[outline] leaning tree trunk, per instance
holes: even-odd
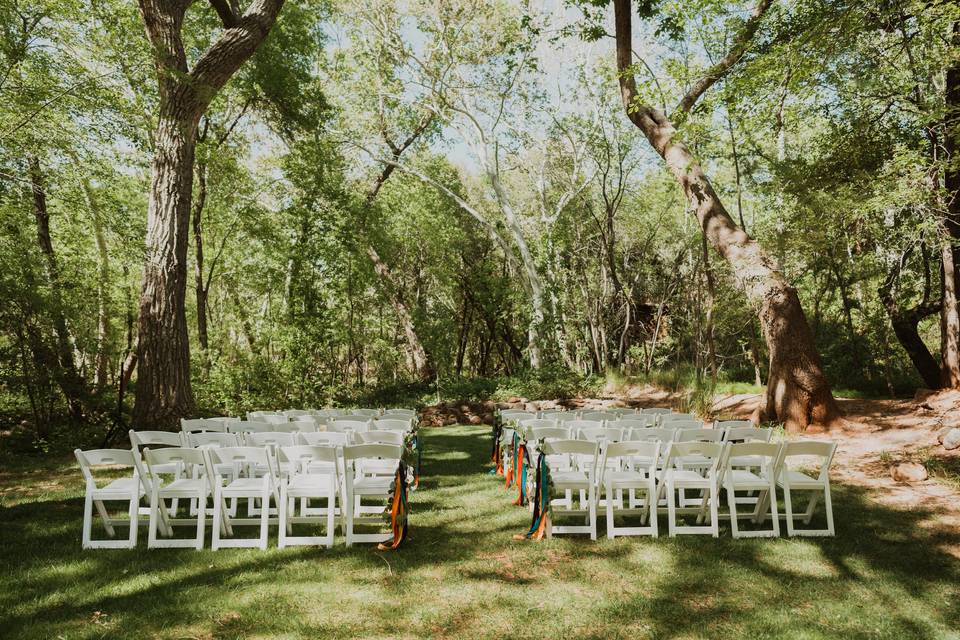
[[[205,284],[204,269],[203,226],[202,220],[207,194],[207,167],[203,161],[197,164],[197,173],[198,185],[196,201],[193,206],[192,221],[195,250],[195,283],[198,342],[201,350],[206,351],[208,347],[208,315],[207,311],[208,289]]]
[[[184,114],[174,95],[161,98],[161,114],[157,129],[152,181],[147,220],[146,256],[138,326],[138,369],[133,420],[137,428],[172,427],[182,417],[195,412],[190,373],[190,354],[185,305],[187,277],[187,252],[196,128],[199,117],[190,113]]]
[[[812,423],[831,424],[840,418],[840,412],[822,369],[821,361],[797,293],[763,249],[732,220],[697,160],[684,144],[675,137],[676,131],[671,121],[661,111],[641,103],[631,71],[632,61],[631,1],[615,0],[617,63],[623,102],[629,118],[644,134],[650,144],[664,160],[681,187],[709,242],[730,264],[738,285],[757,311],[763,334],[769,349],[770,365],[766,397],[767,419],[781,421],[791,430],[802,430]]]
[[[110,365],[110,350],[112,335],[110,308],[110,269],[108,248],[103,225],[103,213],[100,203],[88,177],[82,176],[82,186],[90,209],[95,240],[98,252],[97,296],[98,312],[97,349],[95,359],[94,386],[101,391],[108,381]]]

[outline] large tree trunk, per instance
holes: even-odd
[[[947,70],[945,78],[945,108],[943,143],[945,155],[944,185],[947,199],[947,210],[944,222],[945,237],[941,252],[943,272],[942,285],[941,348],[942,361],[941,378],[944,388],[960,388],[960,299],[960,274],[958,270],[960,266],[960,61],[954,60]],[[955,46],[960,47],[960,22],[954,23],[952,41]]]
[[[172,96],[162,97],[160,118],[155,136],[156,142],[147,224],[147,253],[143,279],[138,328],[138,371],[133,418],[134,426],[141,429],[174,427],[179,419],[195,412],[190,373],[190,354],[185,305],[187,274],[187,253],[196,129],[198,117],[183,109]]]
[[[622,97],[629,119],[642,131],[679,183],[709,242],[730,263],[738,285],[757,312],[770,355],[770,367],[766,398],[767,419],[782,421],[792,430],[804,430],[810,423],[830,424],[840,418],[840,412],[823,372],[819,355],[797,293],[763,249],[734,222],[719,199],[697,160],[684,144],[675,137],[676,131],[671,121],[660,111],[641,103],[632,74],[632,13],[630,0],[615,0],[617,59]]]
[[[191,3],[162,0],[138,0],[156,69],[160,95],[147,222],[147,243],[140,309],[137,355],[139,373],[136,389],[133,419],[137,428],[173,428],[179,419],[194,412],[195,407],[190,378],[190,352],[185,310],[187,245],[190,219],[196,135],[199,119],[217,93],[269,35],[284,0],[253,0],[241,16],[235,2],[211,2],[222,22],[223,30],[215,41],[198,59],[192,70],[188,68],[182,32],[185,11]]]
[[[51,237],[45,185],[39,159],[31,154],[28,158],[28,167],[33,199],[33,208],[39,248],[44,257],[47,278],[51,293],[51,312],[55,336],[57,365],[53,376],[64,395],[71,416],[77,420],[83,418],[83,400],[86,395],[85,385],[78,371],[74,358],[74,342],[67,323],[63,307],[59,269]]]

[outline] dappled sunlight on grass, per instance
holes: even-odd
[[[0,629],[12,637],[37,638],[155,637],[160,638],[473,637],[518,636],[619,638],[655,637],[948,638],[960,621],[958,563],[929,543],[956,541],[958,532],[933,532],[920,526],[932,514],[891,510],[871,502],[859,488],[836,487],[837,539],[732,540],[726,530],[718,541],[708,537],[607,539],[557,538],[539,543],[515,542],[510,537],[529,526],[530,511],[510,505],[516,494],[488,475],[489,431],[485,426],[426,429],[423,489],[411,494],[412,526],[409,542],[397,553],[379,553],[367,545],[346,549],[339,538],[334,549],[204,550],[145,550],[145,544],[133,551],[80,551],[81,481],[69,461],[45,468],[64,486],[22,496],[6,483],[0,560],[8,567],[0,594]],[[6,477],[20,487],[32,475],[20,470]]]

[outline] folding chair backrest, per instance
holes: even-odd
[[[244,435],[245,447],[239,448],[246,448],[250,447],[259,448],[270,446],[280,447],[285,446],[294,446],[296,442],[295,434],[287,432],[251,432]]]
[[[586,420],[574,420],[572,421],[568,421],[565,426],[571,431],[571,439],[576,439],[576,435],[581,431],[585,429],[592,429],[604,427],[604,421]]]
[[[533,412],[518,410],[501,411],[501,418],[504,423],[513,422],[517,422],[528,419],[534,419],[538,416]]]
[[[664,468],[670,468],[673,459],[692,456],[700,456],[711,460],[711,467],[715,470],[719,466],[724,454],[725,444],[720,442],[693,441],[681,442],[670,442],[667,449],[667,460],[665,461]]]
[[[762,465],[765,467],[771,467],[779,462],[782,447],[780,444],[763,442],[743,442],[728,444],[728,465],[735,463],[735,459],[744,457],[759,458],[763,459]]]
[[[672,410],[668,408],[650,407],[652,408],[645,408],[641,409],[641,415],[650,415],[657,416],[671,414]]]
[[[188,432],[183,434],[179,433],[164,431],[140,431],[130,430],[129,435],[131,446],[139,451],[144,446],[164,446],[181,447],[185,445],[184,438],[191,434]]]
[[[415,410],[403,408],[386,409],[382,415],[383,418],[414,419],[417,415]]]
[[[747,428],[749,427],[756,428],[755,424],[749,420],[726,420],[724,421],[717,421],[715,425],[718,428],[726,429],[739,428]]]
[[[501,434],[501,443],[507,445],[511,445],[513,441],[514,434],[517,433],[517,430],[509,427],[504,427]]]
[[[223,433],[209,432],[207,433],[191,433],[186,435],[186,444],[191,447],[195,448],[202,447],[233,447],[240,446],[240,438],[238,434],[228,433]]]
[[[588,421],[616,421],[620,419],[620,415],[613,412],[588,412],[582,414],[581,419]]]
[[[319,418],[331,418],[345,415],[344,411],[340,409],[334,409],[330,409],[316,410],[311,412],[311,416],[312,415]]]
[[[233,433],[271,432],[275,430],[275,425],[269,422],[254,420],[249,420],[229,425],[228,426],[228,430]]]
[[[238,447],[227,447],[207,450],[210,456],[210,460],[216,464],[250,464],[260,466],[264,466],[272,470],[271,456],[268,450],[264,447],[252,446],[242,446]]]
[[[268,414],[260,417],[258,421],[266,422],[274,425],[279,424],[285,424],[290,421],[288,417],[282,414]]]
[[[570,439],[570,431],[568,428],[561,426],[555,426],[551,427],[532,427],[530,430],[531,437],[535,440],[554,439],[564,439],[562,440]]]
[[[204,456],[204,450],[184,447],[176,448],[150,449],[149,447],[144,449],[144,457],[147,463],[148,468],[153,475],[159,475],[156,469],[163,465],[169,465],[173,463],[178,463],[188,470],[191,467],[196,466],[206,468],[206,460]]]
[[[613,413],[616,413],[621,416],[621,418],[628,416],[634,416],[638,414],[637,409],[628,407],[620,407],[616,408],[611,408],[606,411]]]
[[[579,434],[580,439],[598,442],[618,442],[623,439],[624,430],[613,427],[602,427],[598,428],[592,428],[580,429]]]
[[[545,419],[552,419],[559,414],[564,413],[564,409],[547,409],[545,410],[541,410],[537,412],[538,418]]]
[[[227,430],[227,424],[220,419],[204,419],[181,419],[181,430],[185,432],[201,432],[206,431],[223,432]]]
[[[276,415],[282,415],[277,412],[271,411],[250,411],[246,413],[247,420],[260,421],[266,421],[264,420],[267,416]]]
[[[636,416],[624,417],[617,421],[616,426],[625,430],[628,429],[643,429],[653,427],[656,421],[654,417],[642,417],[638,415]]]
[[[565,455],[570,457],[580,469],[592,472],[596,469],[597,460],[599,449],[599,445],[595,442],[584,440],[574,440],[555,440],[545,442],[543,447],[542,452],[549,456]]]
[[[300,469],[307,469],[311,463],[326,463],[331,468],[337,470],[337,452],[336,447],[330,446],[306,445],[295,445],[293,446],[285,446],[278,449],[278,456],[281,462],[292,462],[298,464]]]
[[[724,439],[729,442],[745,442],[750,441],[769,442],[772,435],[772,429],[762,429],[752,426],[729,427],[724,429],[725,437]]]
[[[674,421],[667,421],[662,423],[663,426],[678,430],[701,429],[707,428],[706,424],[698,420],[676,420]]]
[[[288,419],[296,418],[302,416],[309,416],[309,411],[303,410],[286,410],[282,412]]]
[[[519,422],[521,428],[528,431],[533,429],[542,428],[552,428],[557,427],[557,421],[552,419],[524,419]]]
[[[671,428],[648,428],[639,430],[632,430],[630,434],[630,440],[635,441],[664,442],[664,443],[673,441],[676,435],[676,431]]]
[[[380,416],[380,411],[377,409],[371,409],[357,408],[349,411],[349,415],[356,417],[365,418],[374,418]]]
[[[211,422],[215,422],[223,425],[225,431],[228,425],[238,423],[242,421],[240,417],[219,416],[217,417],[208,418],[207,420]]]
[[[343,432],[336,432],[327,431],[323,432],[301,432],[297,434],[298,440],[301,445],[320,446],[345,446],[351,443],[351,439],[350,434]]]
[[[369,431],[355,433],[359,443],[374,443],[396,445],[403,445],[404,439],[404,434],[398,431],[384,430],[373,430]]]
[[[604,458],[601,470],[615,469],[623,463],[628,462],[633,463],[635,467],[640,466],[649,469],[655,469],[660,456],[661,444],[657,442],[626,441],[607,444],[604,453]]]
[[[566,411],[554,414],[549,417],[559,423],[563,423],[579,419],[579,412],[575,411]]]
[[[98,467],[128,467],[137,468],[133,452],[126,449],[100,449],[84,451],[77,449],[74,452],[81,469],[82,473],[87,480],[93,480],[91,469]]]
[[[660,418],[662,423],[678,421],[689,421],[696,420],[696,418],[693,414],[687,413],[674,413],[672,412],[670,413],[661,414]]]
[[[335,418],[331,421],[337,431],[347,431],[360,432],[369,430],[371,427],[372,419],[354,416],[352,417]],[[328,423],[328,428],[330,427],[331,423]]]
[[[384,444],[360,444],[356,445],[349,445],[343,448],[344,461],[350,461],[362,459],[372,459],[395,460],[399,461],[402,455],[402,447],[396,445]]]
[[[815,457],[820,461],[819,478],[823,479],[827,473],[837,446],[836,442],[816,440],[797,440],[783,443],[781,458],[784,467],[791,468],[790,458],[802,458],[801,463]]]
[[[719,442],[723,441],[724,431],[718,429],[696,428],[679,428],[673,441],[678,442],[688,442],[692,441],[707,442]],[[673,427],[674,422],[669,425]]]
[[[408,418],[381,418],[373,421],[372,429],[376,430],[404,432],[412,428],[412,419]]]
[[[308,422],[299,419],[294,421],[273,425],[273,432],[297,433],[303,431],[309,431],[316,430],[316,425],[312,421]]]

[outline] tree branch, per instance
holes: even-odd
[[[236,26],[238,21],[237,13],[234,11],[234,7],[226,0],[208,0],[220,18],[225,28],[232,28]]]
[[[773,0],[760,0],[750,16],[734,39],[733,45],[725,56],[718,62],[710,67],[688,90],[676,107],[671,115],[671,119],[680,119],[692,110],[697,101],[708,89],[725,75],[743,56],[752,43],[764,15],[773,3]]]

